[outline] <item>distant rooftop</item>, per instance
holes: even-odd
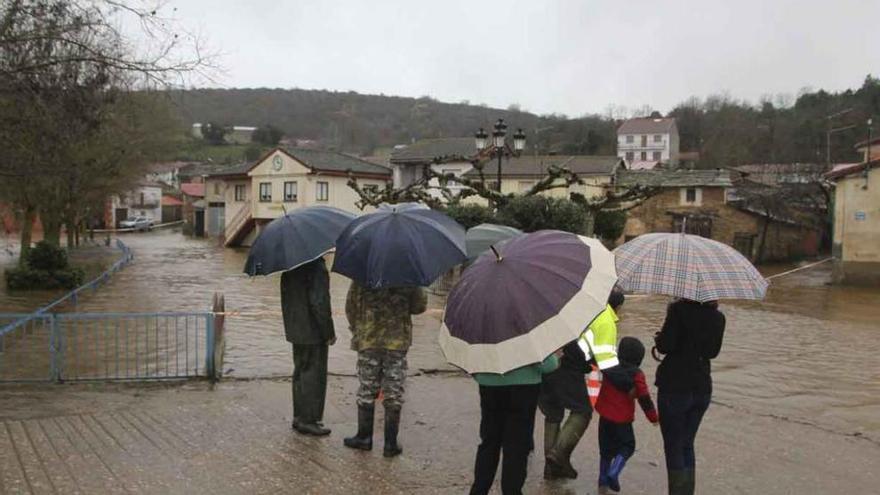
[[[391,154],[391,163],[430,163],[436,158],[460,158],[464,160],[470,160],[477,152],[474,138],[470,137],[423,139],[411,144],[395,147]]]
[[[669,133],[676,129],[675,118],[637,118],[625,121],[618,129],[617,134],[642,134]]]
[[[531,155],[522,155],[502,160],[502,176],[544,176],[551,166],[563,167],[579,175],[587,176],[592,175],[613,175],[622,160],[618,156],[591,155],[541,155],[537,156]],[[483,172],[489,179],[497,174],[497,161],[493,159],[485,164]],[[479,176],[479,171],[473,169],[466,174],[470,177]]]
[[[732,171],[720,169],[718,170],[623,170],[618,173],[617,183],[622,186],[673,187],[733,187]]]

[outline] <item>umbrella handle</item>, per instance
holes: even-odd
[[[662,362],[662,358],[659,357],[657,353],[657,349],[656,346],[652,346],[651,350],[651,354],[655,361],[660,362]]]
[[[495,255],[497,259],[498,263],[499,262],[503,260],[503,258],[496,249],[494,245],[490,245],[490,248]]]

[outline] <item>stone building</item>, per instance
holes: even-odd
[[[632,171],[623,170],[618,174],[617,183],[622,187],[637,185],[656,187],[659,192],[628,212],[627,222],[620,242],[629,240],[639,235],[654,232],[684,232],[710,238],[732,246],[752,261],[787,260],[817,255],[821,235],[818,228],[793,218],[768,217],[735,197],[735,185],[742,179],[742,174],[732,170],[654,170]]]

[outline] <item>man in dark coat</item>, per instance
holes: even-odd
[[[293,392],[293,429],[303,434],[322,436],[330,434],[330,430],[323,426],[322,421],[326,395],[328,347],[336,341],[331,311],[329,287],[329,275],[323,257],[295,269],[283,273],[281,279],[281,304],[286,338],[292,345],[294,369],[292,386]]]

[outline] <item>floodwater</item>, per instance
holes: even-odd
[[[774,279],[765,302],[723,303],[728,324],[721,356],[714,362],[715,400],[740,411],[786,418],[841,433],[866,435],[880,442],[880,296],[880,289],[848,288],[827,285],[830,275],[829,263]],[[241,377],[283,376],[291,373],[290,348],[284,339],[279,303],[278,276],[250,278],[241,273],[247,250],[222,248],[214,241],[188,238],[175,231],[158,231],[121,237],[135,252],[135,262],[119,273],[103,288],[79,301],[78,312],[113,312],[207,311],[213,292],[224,292],[228,311],[241,312],[227,318],[227,347],[224,368],[227,375]],[[435,342],[443,300],[432,295],[429,312],[416,318],[415,344],[410,353],[411,371],[449,370]],[[667,299],[659,297],[630,297],[621,314],[621,334],[638,336],[646,345],[662,323]],[[338,342],[330,354],[330,373],[353,374],[354,354],[349,348],[349,334],[344,314],[344,299],[348,281],[335,273],[330,280]],[[0,311],[24,311],[47,303],[49,294],[0,294]],[[649,357],[642,367],[651,376],[656,367]],[[12,258],[0,253],[0,268]],[[768,273],[777,273],[788,267],[768,267]]]

